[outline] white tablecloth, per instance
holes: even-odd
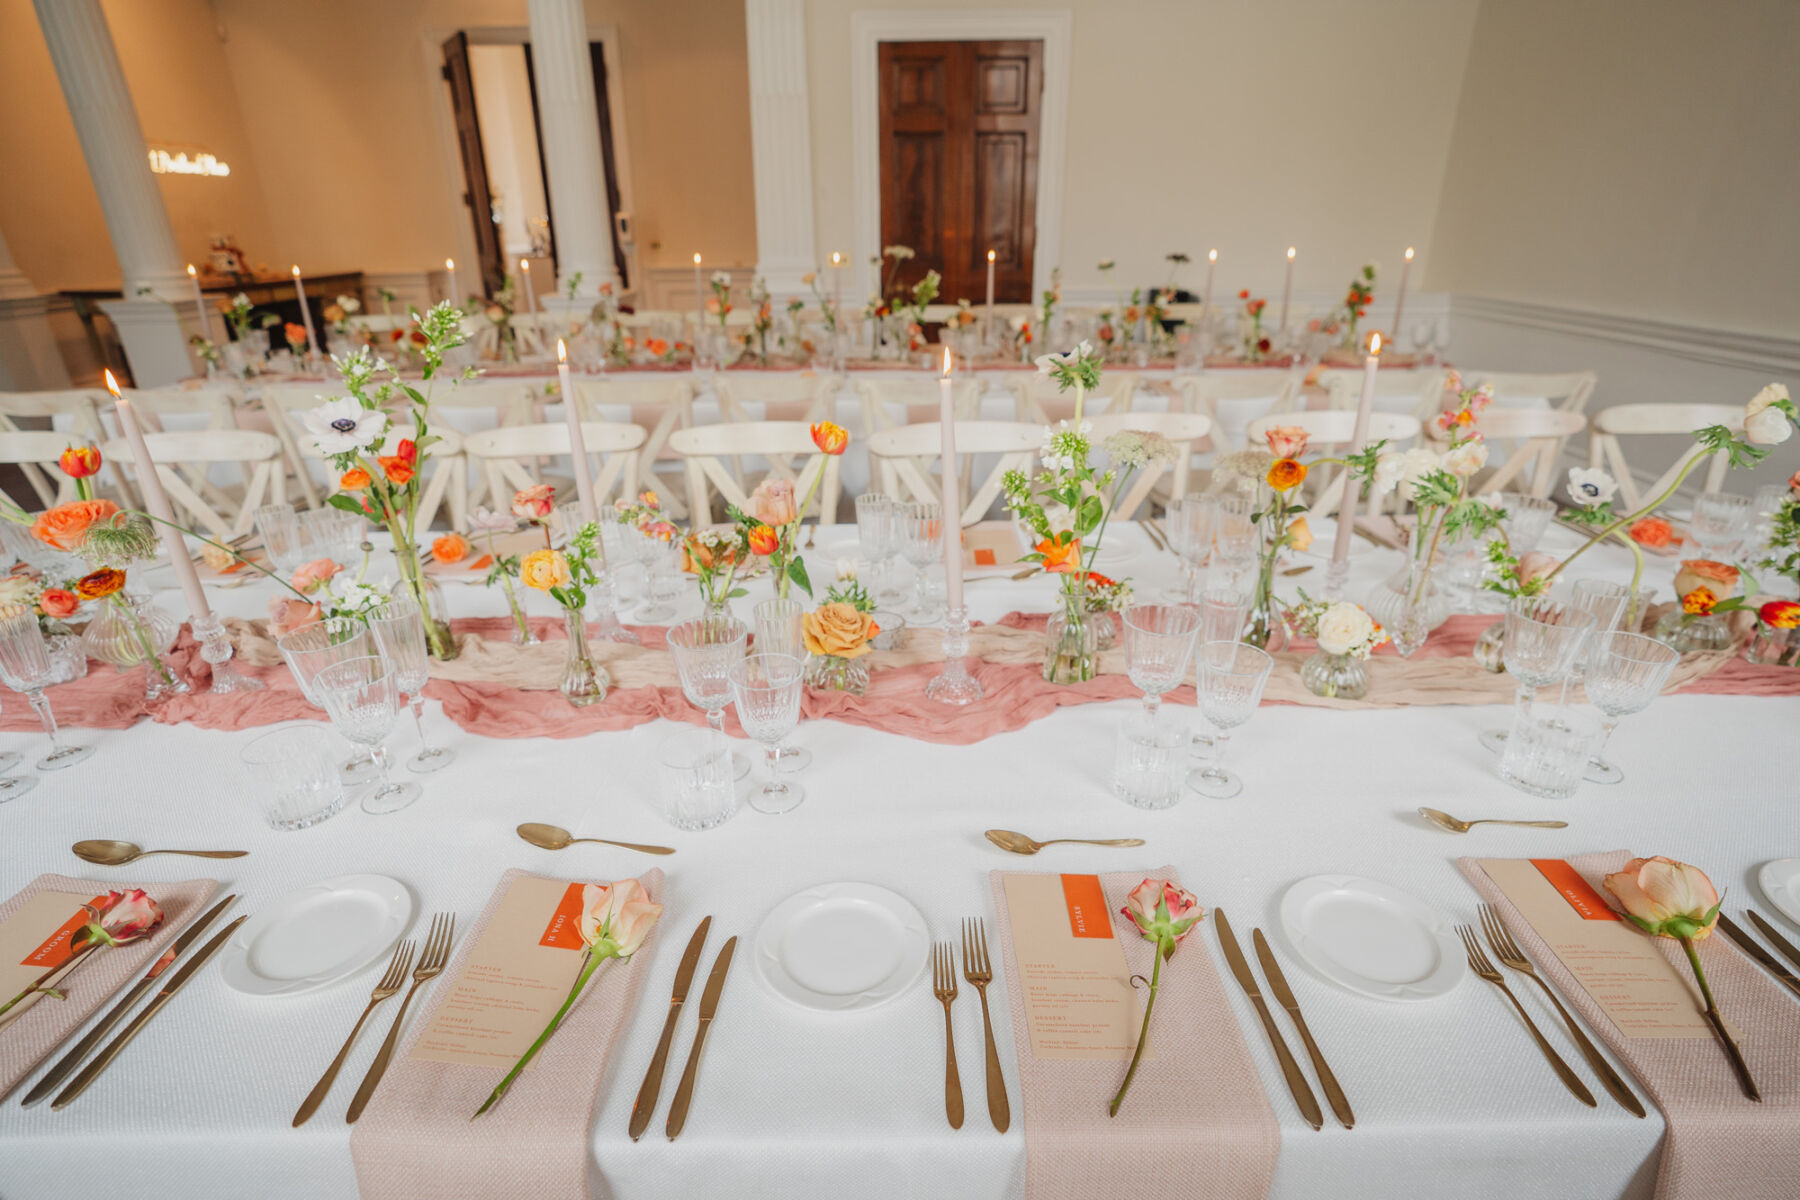
[[[805,804],[781,818],[744,811],[716,831],[687,835],[663,826],[654,809],[655,749],[671,730],[662,724],[572,741],[479,739],[427,718],[460,756],[407,811],[377,818],[352,807],[311,831],[274,834],[254,814],[235,755],[252,736],[144,723],[128,731],[88,733],[97,755],[0,809],[0,889],[9,895],[44,870],[105,879],[67,852],[83,836],[253,851],[234,863],[154,857],[118,874],[150,883],[215,871],[251,914],[291,889],[342,872],[390,873],[414,891],[420,915],[454,910],[467,928],[505,868],[608,879],[647,867],[650,860],[598,846],[541,852],[513,836],[520,820],[553,821],[584,834],[671,844],[665,915],[640,1006],[610,1064],[591,1140],[600,1178],[617,1198],[1020,1197],[1025,1147],[1006,1003],[992,1006],[1016,1115],[1010,1134],[995,1134],[980,1103],[980,1012],[967,988],[954,1011],[970,1119],[953,1133],[942,1118],[941,1010],[926,988],[869,1014],[825,1016],[787,1007],[759,982],[750,954],[739,954],[712,1032],[692,1115],[680,1141],[627,1139],[628,1112],[657,1038],[679,952],[701,916],[715,915],[707,960],[729,934],[749,936],[776,902],[804,886],[836,880],[874,881],[912,898],[940,938],[954,938],[962,917],[987,913],[991,868],[1096,872],[1173,862],[1205,905],[1225,907],[1243,939],[1258,925],[1273,936],[1307,1017],[1358,1112],[1356,1130],[1311,1132],[1300,1120],[1248,1002],[1232,998],[1283,1130],[1274,1194],[1282,1198],[1433,1196],[1532,1198],[1649,1196],[1664,1127],[1658,1113],[1637,1121],[1606,1097],[1589,1111],[1556,1082],[1501,996],[1475,978],[1435,1002],[1395,1005],[1349,995],[1311,975],[1286,949],[1275,922],[1279,894],[1295,880],[1324,871],[1363,874],[1409,890],[1462,921],[1474,917],[1476,898],[1452,867],[1455,855],[1556,856],[1623,847],[1702,863],[1737,904],[1762,902],[1750,879],[1763,860],[1800,854],[1800,818],[1788,800],[1800,761],[1793,700],[1672,696],[1622,724],[1612,748],[1628,779],[1557,804],[1534,800],[1501,784],[1475,733],[1505,717],[1496,707],[1357,712],[1268,706],[1234,736],[1230,755],[1246,789],[1229,802],[1191,796],[1160,814],[1124,807],[1108,790],[1114,728],[1128,704],[1084,705],[972,747],[935,746],[828,721],[803,725],[797,739],[813,751]],[[347,1198],[355,1191],[343,1112],[393,1013],[391,1004],[364,1034],[321,1113],[298,1131],[288,1121],[361,1010],[379,967],[307,996],[256,999],[227,990],[215,965],[194,980],[82,1099],[66,1111],[0,1106],[0,1196],[13,1200],[82,1196]],[[1145,836],[1142,851],[1056,848],[1029,860],[1002,855],[980,837],[992,825],[1044,835]],[[1487,828],[1462,838],[1425,826],[1413,813],[1423,803],[1471,817],[1567,818],[1567,831]],[[1048,605],[1046,583],[973,583],[976,617]],[[1167,580],[1171,561],[1139,541],[1122,573]],[[462,586],[450,588],[458,612],[499,612],[497,597]],[[1552,1041],[1580,1062],[1541,998],[1520,990]],[[226,612],[254,614],[262,594],[251,587],[217,594]],[[1208,926],[1173,961],[1209,953],[1225,968]],[[1377,577],[1392,556],[1358,558],[1356,579]],[[34,753],[42,737],[7,733],[0,746]],[[686,1017],[672,1074],[692,1036]]]

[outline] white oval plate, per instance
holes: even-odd
[[[756,929],[754,957],[759,975],[776,995],[799,1006],[820,1011],[861,1011],[883,1004],[909,989],[922,974],[928,957],[929,933],[923,916],[911,902],[891,890],[871,884],[842,882],[807,889],[779,903]]]
[[[1770,903],[1792,922],[1800,926],[1800,859],[1781,859],[1765,863],[1758,872],[1758,884]]]
[[[250,995],[294,995],[321,988],[349,976],[388,952],[412,919],[415,905],[408,889],[396,879],[366,874],[335,877],[298,889],[258,912],[241,926],[223,950],[221,971],[228,986]]]
[[[1117,540],[1104,540],[1095,556],[1095,565],[1114,568],[1136,561],[1142,552],[1141,548],[1127,541]]]
[[[1466,970],[1465,950],[1453,929],[1431,908],[1413,896],[1377,881],[1348,875],[1321,875],[1298,881],[1283,894],[1280,907],[1281,925],[1291,947],[1318,975],[1350,991],[1375,998],[1398,1001],[1426,1000],[1446,994],[1460,982]]]

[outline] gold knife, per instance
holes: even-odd
[[[1718,927],[1742,950],[1771,973],[1791,990],[1800,996],[1800,979],[1758,943],[1744,930],[1721,911],[1718,920]]]
[[[629,1124],[629,1133],[633,1141],[638,1140],[647,1127],[655,1109],[674,1031],[710,927],[710,914],[699,925],[691,937],[678,966],[670,1006],[658,1045],[635,1101]]]
[[[1355,1117],[1347,1098],[1310,1032],[1291,989],[1260,928],[1253,930],[1253,943],[1265,976],[1275,997],[1288,1014],[1301,1037],[1335,1116],[1346,1130],[1353,1128]]]
[[[31,1107],[50,1095],[63,1080],[74,1071],[101,1040],[173,962],[237,897],[233,894],[226,897],[187,927],[151,966],[147,974],[102,1018],[98,1024],[53,1067],[23,1099],[22,1107]]]
[[[1165,537],[1155,523],[1154,519],[1147,518],[1140,524],[1156,548],[1166,551],[1170,548]]]
[[[248,917],[239,917],[218,933],[184,966],[169,981],[157,995],[95,1058],[52,1103],[53,1110],[60,1110],[78,1098],[99,1076],[140,1031],[230,938]]]
[[[1755,911],[1746,909],[1745,913],[1769,942],[1791,963],[1800,968],[1800,951],[1768,921]]]
[[[1269,1010],[1223,910],[1215,909],[1214,914],[1220,944],[1232,973],[1254,1005],[1277,1057],[1290,1091],[1303,1117],[1315,1131],[1322,1129],[1323,1116],[1315,1096],[1288,1048]]]
[[[735,935],[724,944],[711,971],[700,1002],[698,1025],[694,1041],[667,1120],[666,1135],[673,1142],[683,1129],[692,1097],[699,1061],[711,1022],[716,1011],[722,989],[738,939]]]

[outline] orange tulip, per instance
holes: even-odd
[[[749,546],[753,553],[759,556],[767,556],[772,554],[779,548],[779,536],[773,528],[767,525],[759,525],[750,529],[748,533]]]
[[[817,447],[825,454],[835,456],[843,454],[850,437],[844,428],[830,421],[825,421],[811,425],[810,430],[812,439]]]
[[[1288,491],[1297,487],[1303,482],[1307,474],[1307,466],[1293,459],[1285,458],[1274,462],[1267,472],[1266,481],[1270,487],[1277,491]]]
[[[100,452],[94,445],[70,446],[64,450],[58,461],[60,468],[64,474],[71,478],[78,479],[92,476],[99,471],[102,461]]]
[[[1800,627],[1800,603],[1783,599],[1767,602],[1759,608],[1759,616],[1762,621],[1773,628],[1790,629]]]

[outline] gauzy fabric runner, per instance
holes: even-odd
[[[351,1149],[362,1200],[587,1200],[591,1118],[614,1043],[630,1018],[643,972],[634,960],[602,963],[556,1033],[500,1102],[477,1120],[470,1120],[506,1071],[412,1058],[412,1050],[465,966],[500,899],[523,872],[514,868],[503,875],[481,916],[460,938],[455,959],[433,985],[427,1006],[408,1020],[411,1026],[370,1103],[352,1130]],[[663,872],[654,869],[637,876],[654,902],[663,903]]]
[[[1032,1053],[1003,877],[997,870],[990,877],[1018,1065],[1026,1147],[1025,1200],[1095,1200],[1100,1197],[1205,1195],[1210,1200],[1260,1200],[1268,1194],[1281,1144],[1278,1124],[1205,941],[1210,932],[1198,927],[1164,965],[1150,1031],[1153,1055],[1142,1063],[1117,1117],[1108,1116],[1108,1105],[1124,1077],[1127,1062],[1037,1058]],[[1150,978],[1155,948],[1119,912],[1129,891],[1147,876],[1142,873],[1111,873],[1098,876],[1130,970]],[[1149,873],[1150,877],[1177,878],[1167,865]]]
[[[1745,1096],[1722,1046],[1714,1039],[1626,1037],[1473,858],[1464,857],[1457,864],[1483,898],[1496,906],[1526,953],[1583,1020],[1635,1074],[1668,1120],[1655,1200],[1792,1200],[1800,1185],[1800,1003],[1718,931],[1696,944],[1709,984],[1728,1024],[1741,1032],[1740,1047],[1763,1098],[1759,1104]],[[1604,875],[1620,870],[1632,855],[1622,851],[1574,857],[1567,862],[1598,891]],[[1678,941],[1657,938],[1654,943],[1685,980],[1693,977]],[[1696,984],[1693,990],[1696,1008],[1702,1004]]]
[[[144,889],[163,908],[164,920],[150,937],[120,946],[98,948],[87,953],[57,987],[67,994],[62,1001],[42,996],[16,1017],[0,1019],[0,1100],[64,1044],[81,1025],[128,982],[141,976],[190,921],[201,914],[218,886],[215,880],[200,879],[151,885]],[[45,873],[0,907],[0,921],[5,921],[41,892],[80,894],[67,915],[72,916],[83,901],[117,890],[127,891],[138,885],[109,881],[104,883]],[[231,915],[225,912],[203,936],[210,937],[228,924]],[[12,998],[0,995],[0,1004]]]

